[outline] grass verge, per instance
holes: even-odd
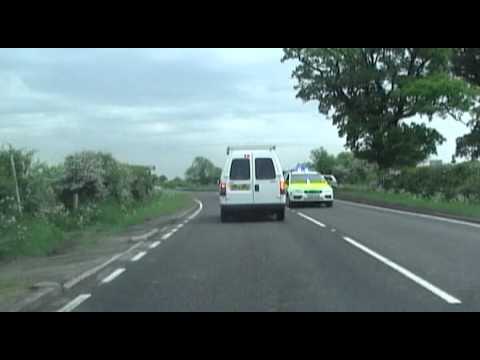
[[[66,247],[76,244],[88,245],[96,243],[103,236],[116,234],[125,230],[130,226],[143,223],[156,217],[164,215],[169,215],[193,205],[193,200],[190,194],[186,193],[165,191],[154,196],[146,202],[134,204],[126,211],[117,203],[113,201],[105,202],[98,207],[98,213],[94,222],[77,229],[72,229],[62,224],[55,224],[42,219],[34,218],[25,218],[18,223],[16,228],[11,228],[0,235],[0,260],[8,260],[24,256],[48,256],[64,251]]]
[[[365,188],[345,187],[336,190],[336,194],[339,199],[352,200],[365,200],[374,202],[380,205],[391,205],[402,206],[414,210],[420,210],[429,211],[441,214],[441,213],[456,216],[466,217],[480,220],[480,204],[467,203],[461,202],[449,202],[438,200],[420,198],[416,198],[409,194],[403,193],[398,194],[394,193],[370,190]]]

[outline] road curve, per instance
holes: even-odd
[[[143,251],[118,261],[96,277],[78,286],[50,305],[45,311],[163,311],[369,311],[478,311],[480,302],[480,262],[476,260],[480,252],[480,238],[478,228],[410,215],[389,212],[338,201],[333,208],[297,208],[287,212],[285,222],[278,222],[271,218],[241,218],[228,223],[220,223],[217,194],[212,193],[196,194],[204,207],[196,216],[156,236]]]

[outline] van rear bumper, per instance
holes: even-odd
[[[230,205],[226,204],[221,204],[220,206],[222,210],[229,212],[276,212],[285,209],[286,205],[283,203],[278,203],[274,204],[234,204]]]

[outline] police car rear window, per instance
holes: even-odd
[[[275,179],[276,175],[274,166],[273,162],[271,158],[256,158],[255,161],[255,176],[257,180],[268,180]]]
[[[230,180],[250,180],[250,160],[248,159],[233,159],[231,165],[230,176]]]

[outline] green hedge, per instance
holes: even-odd
[[[406,169],[396,175],[387,177],[384,185],[385,189],[395,192],[407,192],[416,196],[429,199],[436,198],[448,201],[480,202],[480,163],[476,161],[464,163],[425,167]]]
[[[154,193],[154,175],[149,167],[120,163],[112,155],[100,152],[84,151],[67,156],[62,164],[53,166],[34,160],[34,152],[10,147],[0,149],[0,239],[8,233],[10,237],[14,233],[20,241],[26,236],[24,226],[26,218],[29,224],[36,224],[30,220],[35,219],[44,224],[48,223],[65,230],[80,228],[85,225],[94,223],[99,216],[99,208],[106,203],[114,203],[118,208],[126,211],[150,199]],[[21,201],[22,215],[18,210],[13,172],[11,162],[13,156]],[[74,198],[77,193],[79,201],[78,208],[74,209]]]

